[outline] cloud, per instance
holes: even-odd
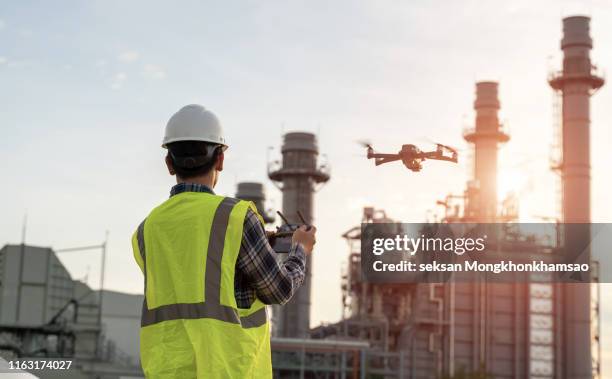
[[[132,50],[127,50],[129,51],[125,51],[118,55],[117,59],[121,62],[127,63],[131,63],[134,62],[140,58],[140,54],[138,51]]]
[[[6,26],[6,24],[4,20],[0,19],[0,30],[4,29]]]
[[[160,66],[153,64],[145,64],[143,68],[143,75],[146,77],[154,79],[164,79],[166,76],[165,70]]]
[[[123,72],[118,72],[113,78],[113,80],[110,87],[114,90],[118,90],[122,88],[124,83],[127,79],[127,74]]]
[[[0,65],[7,63],[8,59],[6,57],[0,56]]]

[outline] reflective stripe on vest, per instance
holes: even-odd
[[[144,264],[145,290],[145,298],[143,304],[141,323],[141,327],[143,327],[165,321],[184,319],[192,319],[209,318],[240,325],[244,328],[250,328],[262,326],[267,322],[266,306],[247,316],[240,317],[236,309],[220,304],[221,278],[221,264],[225,242],[225,238],[231,211],[239,200],[225,197],[216,209],[212,224],[206,260],[205,283],[204,288],[206,301],[198,303],[169,304],[160,306],[153,309],[148,309],[146,295],[147,272],[146,267],[146,251],[144,233],[145,220],[139,226],[137,232],[138,247]]]

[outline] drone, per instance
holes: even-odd
[[[410,170],[414,172],[419,172],[422,168],[422,162],[427,159],[445,161],[456,163],[458,162],[458,155],[457,150],[449,146],[437,143],[436,144],[436,150],[432,151],[423,151],[413,144],[405,144],[397,154],[391,154],[375,153],[373,148],[368,142],[363,145],[367,148],[367,158],[375,160],[375,166],[400,160]]]

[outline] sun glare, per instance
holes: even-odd
[[[518,171],[512,171],[508,170],[501,173],[498,178],[498,187],[497,191],[499,199],[502,200],[506,198],[510,193],[513,193],[520,197],[521,193],[526,189],[526,185],[527,181],[525,175]]]

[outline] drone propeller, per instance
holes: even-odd
[[[370,140],[362,139],[360,140],[356,140],[357,143],[363,147],[368,148],[372,148],[372,144]]]
[[[437,146],[440,146],[446,149],[459,152],[465,152],[465,149],[455,148],[455,147],[439,143],[428,137],[422,136],[417,138],[419,140],[420,140],[433,144]]]

